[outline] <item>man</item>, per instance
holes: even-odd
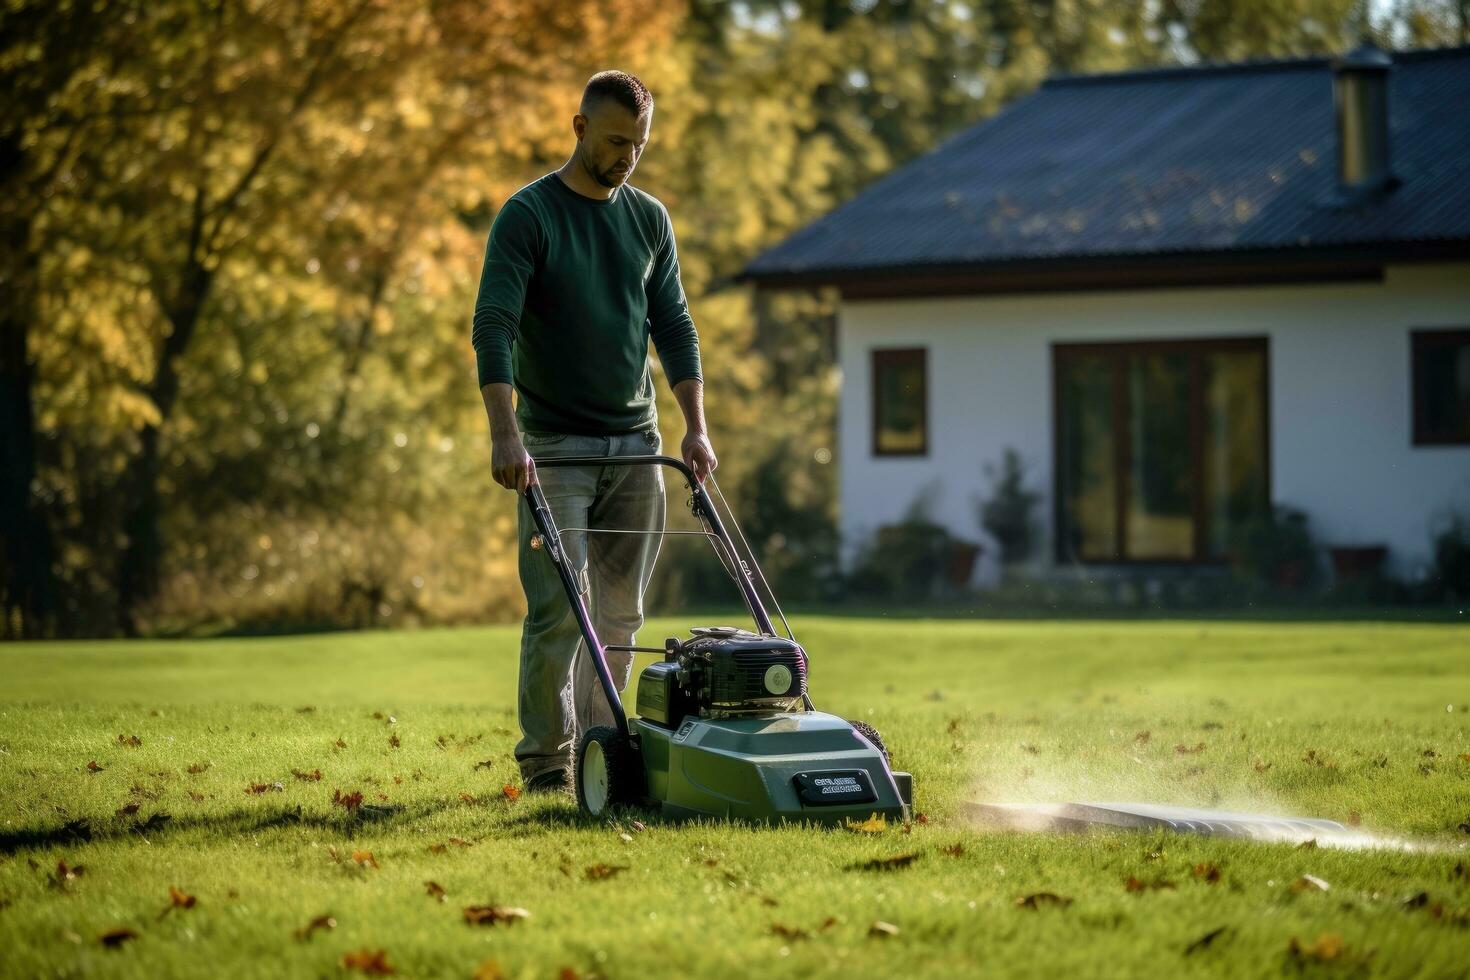
[[[687,425],[680,454],[701,482],[718,465],[705,428],[698,340],[682,288],[671,222],[662,203],[627,183],[649,140],[654,99],[640,80],[620,71],[605,71],[590,78],[572,124],[576,145],[565,165],[518,190],[500,211],[490,233],[471,332],[481,388],[492,432],[492,473],[498,485],[521,492],[538,481],[559,527],[637,529],[641,534],[566,533],[562,538],[603,643],[629,645],[643,621],[642,598],[656,559],[666,513],[659,467],[536,468],[533,457],[644,455],[658,453],[660,443],[647,344],[651,336]],[[579,733],[614,721],[560,581],[546,553],[530,547],[535,528],[523,498],[519,510],[519,571],[528,606],[521,642],[518,710],[522,736],[515,751],[528,790],[565,790]],[[607,664],[620,689],[627,686],[633,655],[610,651]]]

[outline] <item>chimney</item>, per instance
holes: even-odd
[[[1338,186],[1340,199],[1351,202],[1394,189],[1399,182],[1390,171],[1390,154],[1388,78],[1392,65],[1391,57],[1368,40],[1333,62],[1334,94],[1338,148]]]

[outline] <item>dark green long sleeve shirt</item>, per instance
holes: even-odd
[[[601,435],[652,429],[657,421],[647,344],[651,335],[670,384],[701,376],[698,340],[681,283],[672,226],[666,208],[652,196],[624,183],[607,201],[591,199],[569,188],[554,171],[516,191],[501,210],[491,228],[473,319],[472,338],[481,386],[494,382],[513,383],[518,395],[517,420],[524,431]]]

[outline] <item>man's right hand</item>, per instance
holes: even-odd
[[[536,482],[535,464],[525,448],[518,434],[515,434],[492,440],[492,471],[495,481],[502,487],[524,493],[530,485]]]

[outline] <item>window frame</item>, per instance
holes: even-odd
[[[1426,401],[1426,381],[1420,369],[1420,354],[1422,350],[1461,344],[1470,345],[1470,327],[1437,327],[1433,328],[1412,328],[1409,333],[1411,446],[1440,446],[1459,447],[1470,446],[1470,436],[1464,437],[1445,436],[1427,431],[1425,415]]]
[[[1200,381],[1201,360],[1190,357],[1190,463],[1195,490],[1192,502],[1193,558],[1126,557],[1128,522],[1130,435],[1126,383],[1127,357],[1132,354],[1179,353],[1201,354],[1233,350],[1257,351],[1263,356],[1261,438],[1267,506],[1274,500],[1272,461],[1271,385],[1272,374],[1269,335],[1253,335],[1178,339],[1088,342],[1051,342],[1053,555],[1057,563],[1075,563],[1088,566],[1149,566],[1216,567],[1228,564],[1229,558],[1208,558],[1209,527],[1204,487],[1204,403]],[[1062,449],[1062,372],[1068,357],[1099,354],[1109,356],[1113,384],[1112,415],[1114,484],[1117,490],[1114,505],[1115,554],[1105,558],[1086,558],[1065,553],[1065,501],[1062,484],[1064,463]]]
[[[930,441],[929,384],[927,346],[895,348],[870,348],[870,440],[872,455],[876,458],[911,458],[926,457],[929,451]],[[920,394],[920,423],[922,438],[919,448],[912,450],[885,450],[880,447],[879,440],[881,421],[879,376],[885,366],[899,364],[917,359],[921,370],[922,384]]]

